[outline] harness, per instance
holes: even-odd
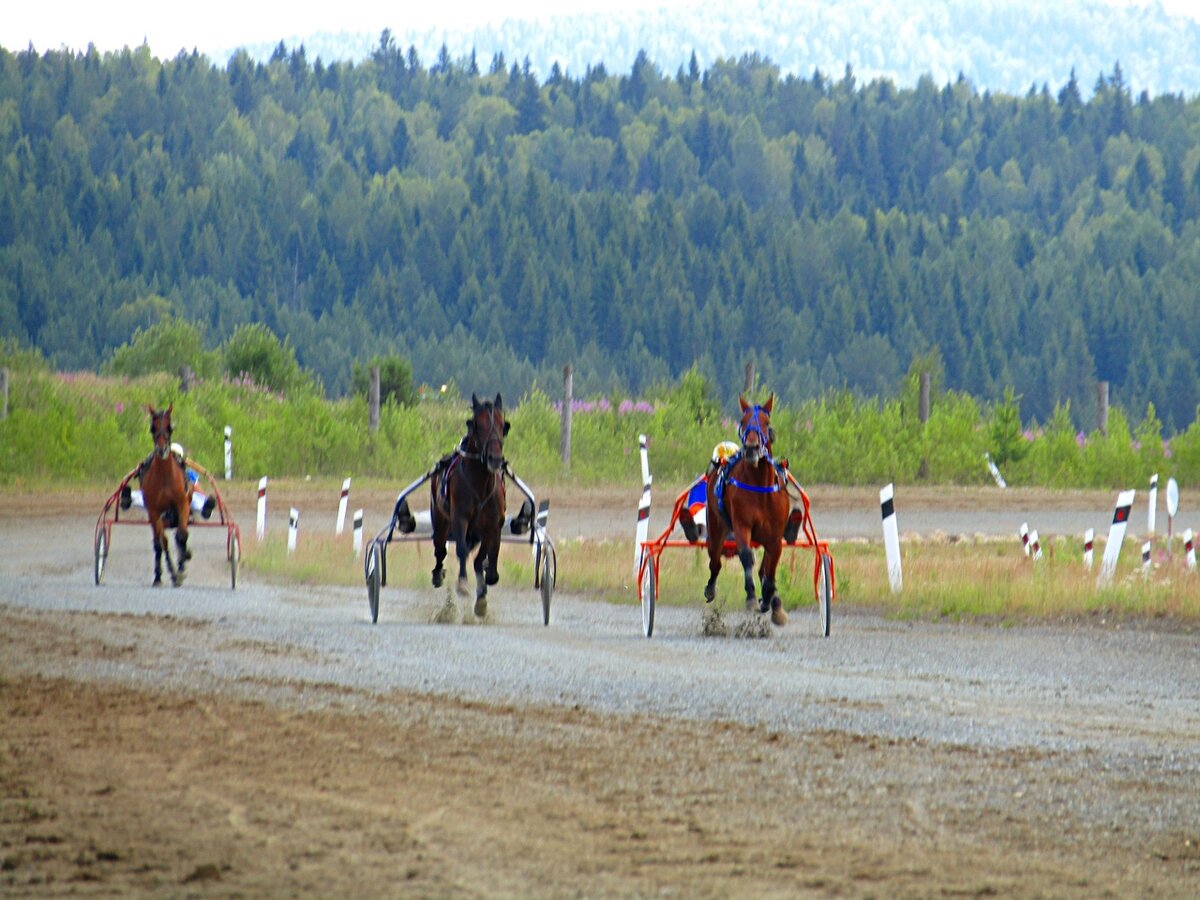
[[[760,419],[762,407],[757,405],[753,408],[750,420],[745,426],[739,427],[739,437],[744,445],[747,434],[757,432],[763,449],[761,457],[776,470],[777,476],[773,484],[767,485],[759,485],[747,484],[730,476],[734,467],[745,455],[744,446],[736,451],[724,464],[718,466],[715,474],[714,491],[718,511],[728,527],[732,528],[732,521],[725,502],[726,487],[732,487],[751,493],[770,494],[782,491],[787,483],[783,465],[774,460],[767,449],[774,438],[774,429],[769,426],[764,432]]]

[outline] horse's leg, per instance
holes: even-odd
[[[451,527],[451,534],[454,539],[459,567],[458,577],[456,587],[457,593],[462,596],[468,596],[470,591],[467,577],[466,566],[470,550],[467,533],[467,523],[465,519],[460,517],[455,517]]]
[[[157,539],[158,546],[161,547],[162,556],[165,557],[167,568],[171,576],[173,586],[178,586],[180,579],[170,552],[165,526],[162,525],[160,519],[159,531]],[[156,572],[156,577],[160,577],[160,572]]]
[[[769,608],[769,601],[763,598],[756,604],[754,572],[754,556],[751,544],[751,537],[749,527],[735,527],[733,531],[739,560],[742,564],[744,575],[744,584],[746,595],[746,611],[753,611],[757,608],[758,612],[766,612]]]
[[[485,575],[485,568],[487,560],[487,551],[482,543],[474,556],[473,565],[476,584],[476,597],[474,607],[474,613],[477,618],[483,618],[487,612],[487,599],[488,581]]]
[[[773,541],[764,543],[764,553],[760,576],[762,584],[762,595],[764,604],[768,604],[772,614],[772,622],[779,627],[787,623],[788,617],[777,591],[775,576],[782,552],[782,536]]]
[[[435,566],[432,572],[432,585],[436,588],[441,586],[444,582],[444,561],[447,554],[447,541],[449,529],[449,519],[447,515],[443,515],[435,505],[431,508],[433,531],[433,542],[435,561]]]
[[[715,589],[717,578],[721,570],[724,545],[726,537],[726,528],[722,518],[710,503],[707,516],[708,529],[707,540],[707,550],[709,558],[710,577],[704,589],[705,600],[710,603],[715,599],[716,593]]]
[[[152,541],[154,553],[154,577],[153,586],[158,587],[162,586],[162,556],[165,533],[159,524],[155,522],[152,527]]]

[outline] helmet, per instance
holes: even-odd
[[[715,445],[712,456],[712,462],[719,465],[726,463],[739,449],[737,443],[730,441],[723,441]]]
[[[171,452],[181,458],[185,457],[184,449],[181,444],[177,442],[173,442],[170,447]]]

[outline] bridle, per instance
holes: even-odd
[[[150,430],[154,443],[154,452],[161,459],[165,459],[169,456],[173,429],[170,419],[170,411],[152,411]]]
[[[770,462],[770,449],[774,436],[774,429],[769,426],[769,419],[765,429],[761,419],[764,410],[762,406],[756,404],[750,411],[749,419],[739,426],[739,435],[744,453],[752,464],[756,464],[761,457],[765,457]],[[747,444],[747,437],[752,434],[757,435],[758,443],[752,446]]]

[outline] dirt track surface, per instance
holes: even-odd
[[[193,537],[197,558],[184,588],[150,589],[148,534],[118,528],[103,586],[92,585],[92,525],[101,504],[54,497],[43,514],[9,495],[0,513],[0,892],[14,895],[217,895],[606,896],[927,896],[939,894],[1193,896],[1200,876],[1200,637],[1129,622],[1013,627],[897,622],[836,609],[833,637],[822,640],[802,614],[767,640],[703,637],[700,609],[660,608],[653,640],[642,637],[639,612],[557,592],[548,629],[530,586],[500,584],[486,620],[476,625],[463,601],[451,625],[431,624],[446,594],[386,587],[379,624],[370,624],[363,590],[261,584],[245,573],[231,592],[220,537],[212,530]],[[621,501],[581,494],[554,508],[551,534],[622,535],[632,517]],[[870,528],[878,514],[867,492],[844,503],[846,529]],[[935,500],[908,515],[937,529],[958,499]],[[249,534],[254,524],[251,491],[227,500]],[[1065,514],[1094,504],[1073,495],[1039,500]],[[1031,498],[996,518],[996,527],[1038,502]],[[830,524],[841,514],[832,495],[821,508]],[[391,510],[384,495],[374,520]]]

